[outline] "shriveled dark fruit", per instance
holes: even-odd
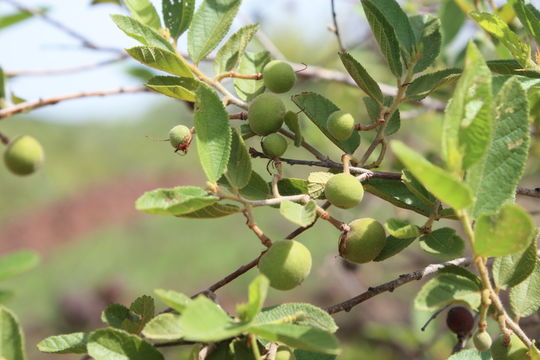
[[[465,335],[472,331],[474,324],[474,318],[470,310],[463,306],[455,306],[448,311],[446,321],[447,325],[450,330],[458,335]]]
[[[6,166],[13,174],[22,176],[34,173],[42,164],[44,160],[44,152],[40,143],[35,138],[25,135],[24,136],[20,136],[11,141],[4,152],[4,161]]]
[[[266,136],[262,139],[261,146],[264,154],[273,159],[282,156],[285,152],[287,148],[287,140],[281,135],[277,133],[273,133]]]
[[[284,346],[279,346],[276,353],[275,360],[296,360],[296,358],[293,351],[288,347]]]
[[[384,227],[377,221],[371,218],[360,218],[349,223],[350,230],[342,235],[340,240],[339,249],[340,256],[351,262],[359,264],[369,262],[376,258],[385,246],[386,238]]]
[[[473,342],[476,348],[479,352],[484,352],[489,350],[492,344],[492,340],[488,332],[486,331],[477,331],[473,337]]]
[[[528,353],[528,349],[514,333],[510,337],[510,342],[506,346],[504,343],[504,336],[500,335],[493,343],[491,347],[491,354],[493,360],[530,360],[530,357],[526,354]]]
[[[178,149],[183,145],[188,145],[191,140],[192,135],[190,129],[186,126],[182,125],[178,125],[174,127],[169,131],[169,141],[173,148]]]
[[[278,60],[274,60],[266,64],[262,71],[263,79],[266,88],[275,93],[284,93],[290,90],[294,86],[296,79],[296,74],[291,66],[287,63],[283,61]]]
[[[354,130],[355,122],[353,117],[351,114],[341,110],[333,112],[328,118],[327,123],[327,128],[330,134],[335,138],[339,140],[345,140],[349,138],[352,134]]]
[[[362,184],[353,175],[342,173],[331,177],[325,186],[325,195],[328,201],[330,201],[333,205],[343,209],[348,209],[357,205],[363,199],[364,191]]]
[[[266,276],[270,282],[270,286],[279,290],[289,290],[301,284],[308,275],[311,269],[312,261],[310,251],[302,244],[294,240],[284,240],[275,242],[261,258],[258,265],[260,272]]]
[[[248,112],[248,120],[251,130],[258,135],[264,136],[274,132],[280,129],[283,123],[286,110],[285,106],[280,98],[276,95],[268,93],[264,93],[255,98],[249,107]]]

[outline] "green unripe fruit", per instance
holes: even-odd
[[[293,240],[283,240],[274,243],[269,249],[261,258],[258,265],[260,272],[268,278],[272,287],[279,290],[289,290],[301,284],[308,275],[311,269],[312,261],[310,251],[302,244]]]
[[[265,93],[256,97],[251,104],[248,110],[248,117],[249,125],[252,131],[257,134],[263,136],[273,133],[280,129],[283,123],[286,110],[285,106],[279,97],[273,94]]]
[[[9,143],[4,153],[4,161],[8,169],[14,174],[23,176],[34,173],[42,164],[44,160],[44,152],[42,146],[36,139],[30,136],[19,136]]]
[[[492,342],[492,340],[490,336],[486,331],[481,331],[483,332],[477,331],[473,338],[473,342],[476,348],[479,352],[483,352],[487,351],[491,348]]]
[[[527,355],[528,349],[514,333],[510,338],[510,343],[505,347],[504,340],[504,336],[502,335],[497,338],[493,343],[491,347],[491,353],[493,360],[528,360],[531,358]]]
[[[178,125],[174,127],[169,131],[169,141],[173,148],[178,149],[183,145],[188,145],[191,140],[192,135],[190,129],[183,125]]]
[[[298,147],[299,146],[301,145],[302,139],[302,134],[301,132],[299,119],[297,113],[288,110],[284,117],[284,121],[288,128],[295,134],[294,145]]]
[[[267,136],[262,139],[261,146],[264,154],[273,159],[279,157],[284,154],[287,148],[287,142],[285,138],[281,135],[277,133],[273,133]]]
[[[275,93],[284,93],[290,90],[294,86],[296,79],[296,74],[293,69],[288,63],[278,60],[274,60],[266,64],[262,71],[264,84],[271,91]]]
[[[330,201],[333,205],[343,209],[348,209],[357,205],[362,200],[364,193],[363,185],[353,175],[342,173],[331,177],[325,186],[325,195],[328,201]]]
[[[289,348],[285,346],[279,346],[277,350],[275,358],[275,360],[296,360],[296,358],[293,351]]]
[[[355,122],[353,117],[351,114],[341,110],[339,110],[332,113],[329,117],[327,121],[327,128],[329,132],[332,136],[338,140],[345,140],[349,138],[352,134],[354,130]]]
[[[350,230],[341,236],[339,247],[339,253],[345,259],[355,263],[366,263],[371,261],[376,258],[385,246],[386,240],[385,230],[381,224],[375,220],[370,218],[362,218],[353,221],[349,224]]]

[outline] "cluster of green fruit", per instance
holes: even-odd
[[[473,341],[474,345],[479,352],[485,352],[491,349],[491,355],[493,360],[529,360],[528,349],[514,333],[509,337],[501,335],[493,342],[488,332],[484,329],[480,329],[473,335]],[[460,337],[467,336],[473,330],[475,322],[474,318],[470,311],[465,306],[457,306],[452,308],[448,312],[446,322],[449,329]]]
[[[26,136],[20,136],[11,141],[7,146],[4,153],[4,162],[6,166],[13,174],[21,176],[29,175],[35,172],[42,164],[44,160],[44,152],[40,143],[33,137],[25,135]]]

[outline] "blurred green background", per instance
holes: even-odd
[[[16,296],[8,305],[19,315],[27,335],[29,359],[47,359],[60,358],[38,353],[34,345],[43,337],[58,333],[100,327],[99,313],[110,302],[129,304],[137,295],[150,294],[157,288],[170,288],[189,294],[202,290],[239,266],[252,260],[262,249],[260,242],[244,225],[246,219],[240,214],[216,220],[193,220],[143,214],[134,210],[134,200],[146,190],[181,185],[204,186],[205,180],[199,165],[194,144],[186,156],[175,154],[168,143],[157,140],[166,138],[169,129],[179,123],[191,125],[192,112],[180,102],[153,94],[127,95],[63,104],[0,121],[0,131],[10,137],[27,134],[38,138],[46,150],[46,164],[39,172],[28,178],[16,178],[0,165],[0,254],[19,249],[34,249],[42,255],[40,267],[2,285],[16,291]],[[446,359],[455,341],[454,336],[444,329],[444,315],[434,321],[425,332],[419,331],[429,314],[415,312],[411,302],[423,282],[417,282],[379,296],[336,316],[345,350],[339,359]],[[358,294],[373,286],[441,260],[423,253],[416,242],[400,255],[382,263],[372,263],[353,268],[345,267],[337,255],[338,231],[322,222],[297,238],[308,246],[314,257],[313,272],[302,286],[289,292],[271,291],[267,305],[285,301],[305,301],[321,306],[331,305]],[[245,14],[260,21],[279,49],[291,60],[343,70],[338,62],[335,38],[325,27],[331,23],[329,1],[277,1],[262,6],[246,0]],[[142,79],[129,75],[137,65],[128,59],[105,70],[97,70],[91,75],[67,74],[59,77],[49,76],[9,79],[10,89],[17,95],[31,99],[75,91],[88,89],[84,84],[101,89],[144,83]],[[379,81],[388,83],[391,79],[370,37],[356,1],[338,1],[338,12],[346,45]],[[0,65],[7,71],[23,67],[44,68],[67,61],[72,65],[85,54],[24,42],[23,56],[16,54],[16,47],[8,56],[0,55]],[[421,112],[402,120],[402,130],[394,136],[427,153],[438,153],[442,116],[432,112]],[[355,115],[359,122],[368,123],[358,89],[320,81],[300,81],[290,94],[307,90],[319,92]],[[410,212],[394,208],[368,193],[361,205],[349,212],[331,210],[342,222],[368,216],[384,221],[391,217],[408,219],[421,226],[425,220]],[[88,8],[88,1],[75,1],[68,4],[79,11],[66,18],[64,4],[53,4],[50,12],[74,26],[84,11],[108,24],[107,14],[122,11],[111,5]],[[282,238],[296,227],[281,218],[277,209],[256,209],[255,215],[260,227],[273,239]],[[216,293],[221,305],[229,310],[246,298],[246,287],[257,271],[253,270]],[[43,26],[36,18],[0,33],[0,43],[14,44],[14,39],[27,40]],[[336,161],[340,152],[303,118],[304,137]],[[538,185],[540,147],[536,139],[531,148],[533,156],[522,185]],[[118,47],[127,47],[130,41],[117,30],[93,34],[104,39],[111,33]],[[285,176],[304,177],[318,168],[286,167]],[[310,154],[291,145],[286,155],[292,158],[311,159]],[[258,172],[269,180],[265,160],[255,160]],[[383,170],[395,170],[397,165],[390,153],[383,164]],[[38,53],[45,52],[45,60],[29,59],[28,46]],[[519,199],[525,207],[538,212],[538,202]],[[184,358],[187,349],[173,349],[170,358]],[[363,134],[361,150],[368,145],[371,134]],[[258,139],[250,139],[248,145],[259,149]],[[409,2],[408,6],[421,8],[422,2]],[[442,221],[436,226],[454,226],[450,221]],[[53,36],[44,44],[57,44]],[[78,359],[64,354],[65,359]],[[4,6],[0,11],[13,10]]]

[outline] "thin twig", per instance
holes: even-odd
[[[110,90],[94,91],[76,93],[30,101],[29,101],[0,110],[0,119],[12,116],[19,113],[50,105],[53,105],[63,101],[87,97],[91,97],[106,96],[110,95],[131,93],[146,92],[150,90],[145,87],[137,87],[135,88],[122,88]]]
[[[335,8],[335,0],[331,0],[332,20],[333,18],[334,29],[333,29],[337,39],[340,51],[345,52],[346,50],[344,46],[341,38],[338,24],[337,20],[337,16]]]
[[[343,311],[350,311],[355,306],[375,296],[385,292],[392,292],[397,288],[405,284],[416,280],[420,280],[426,277],[434,274],[439,270],[447,266],[453,265],[467,267],[471,262],[471,258],[459,258],[457,259],[439,264],[432,264],[420,270],[405,274],[400,275],[398,278],[375,287],[370,287],[366,292],[338,304],[330,306],[325,309],[328,313],[333,314]]]
[[[528,196],[538,198],[540,198],[540,187],[538,187],[531,189],[520,187],[518,187],[516,193],[520,195]]]
[[[328,157],[316,149],[311,145],[304,140],[301,141],[301,146],[304,147],[304,148],[318,159],[322,161],[324,161],[328,159]],[[295,135],[292,133],[282,128],[282,129],[279,130],[280,133],[293,140],[295,139]]]

